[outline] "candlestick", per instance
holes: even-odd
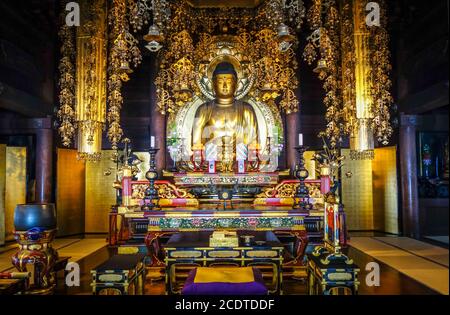
[[[145,175],[146,179],[149,181],[149,185],[145,193],[144,203],[142,207],[142,211],[153,211],[156,207],[160,209],[159,202],[159,195],[158,191],[155,186],[155,182],[158,178],[158,173],[156,170],[156,164],[155,157],[159,149],[152,147],[148,150],[150,155],[149,169]]]
[[[307,148],[302,145],[298,146],[300,147],[296,147],[299,157],[298,164],[296,167],[295,176],[300,182],[298,186],[294,195],[294,202],[293,209],[300,209],[307,210],[311,209],[311,205],[309,203],[309,190],[306,186],[305,181],[308,177],[309,173],[305,166],[304,153],[306,152]],[[299,140],[302,140],[301,133],[299,136]]]

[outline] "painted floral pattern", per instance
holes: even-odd
[[[249,228],[253,229],[262,228],[288,228],[294,226],[294,218],[290,217],[285,217],[281,218],[231,218],[227,219],[221,218],[159,218],[159,227],[163,229],[177,228],[184,229],[209,228]]]

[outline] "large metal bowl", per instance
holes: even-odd
[[[54,204],[20,204],[16,206],[14,216],[14,225],[16,231],[27,231],[33,228],[38,228],[48,230],[56,229],[57,224],[56,217],[56,212]]]

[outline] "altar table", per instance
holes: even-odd
[[[200,232],[185,232],[173,234],[164,248],[165,255],[166,275],[166,294],[176,294],[181,292],[176,286],[176,268],[179,266],[186,266],[191,268],[230,265],[239,267],[254,266],[272,266],[273,274],[273,283],[276,287],[268,292],[282,294],[282,268],[284,247],[272,231],[238,231],[238,236],[247,235],[254,235],[253,243],[250,245],[243,244],[241,236],[239,247],[209,247],[209,238],[213,231],[204,231]]]

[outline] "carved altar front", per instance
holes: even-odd
[[[303,277],[303,260],[307,244],[316,244],[321,238],[323,210],[322,212],[323,195],[321,191],[322,180],[307,180],[307,184],[310,188],[310,196],[309,200],[313,205],[313,209],[309,210],[304,209],[296,210],[292,209],[296,187],[299,183],[295,180],[288,180],[280,181],[276,174],[257,173],[261,176],[268,176],[267,185],[261,185],[262,189],[252,203],[242,203],[238,201],[234,209],[218,210],[215,204],[212,200],[203,201],[196,198],[194,194],[188,191],[196,186],[203,186],[203,182],[172,183],[171,181],[161,180],[156,182],[156,186],[160,194],[160,202],[161,210],[155,211],[142,211],[141,206],[145,202],[143,198],[148,185],[147,181],[134,181],[129,178],[123,179],[123,198],[127,205],[115,207],[110,216],[110,245],[119,246],[123,252],[147,252],[151,260],[150,268],[154,271],[153,277],[157,277],[165,265],[163,247],[164,239],[175,233],[189,231],[234,230],[273,231],[281,238],[293,239],[292,249],[286,253],[283,269],[287,275]],[[179,176],[185,178],[186,174],[172,174],[175,178]],[[227,174],[232,179],[224,184],[234,182],[232,174]],[[206,177],[197,175],[193,178],[203,179]]]

